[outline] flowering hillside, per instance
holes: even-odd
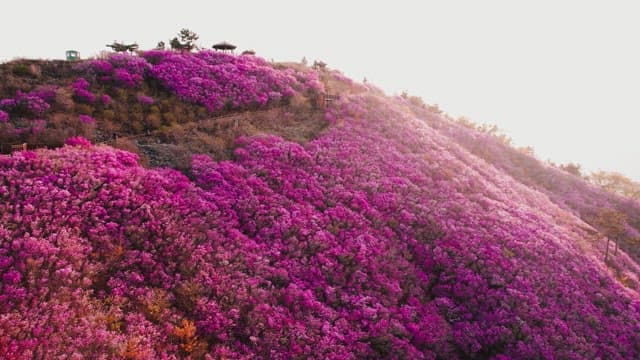
[[[610,210],[624,215],[624,228],[620,237],[621,241],[620,246],[633,257],[635,261],[640,261],[640,209],[640,203],[634,199],[613,194],[591,184],[584,179],[557,168],[541,162],[532,156],[517,150],[491,136],[446,120],[441,116],[422,112],[419,118],[432,122],[439,130],[474,154],[490,163],[522,183],[544,193],[555,203],[561,207],[573,212],[586,222],[597,228],[603,228],[598,220],[603,210]]]
[[[81,135],[95,142],[105,142],[117,137],[137,136],[158,131],[166,138],[182,132],[183,124],[198,122],[229,113],[272,109],[291,104],[307,104],[316,106],[325,90],[317,72],[312,68],[282,66],[252,55],[235,56],[218,52],[204,51],[193,53],[150,50],[142,53],[138,56],[119,53],[75,63],[48,61],[17,61],[0,65],[0,127],[1,144],[27,143],[33,147],[60,147],[68,137]],[[193,146],[186,144],[182,150],[189,152],[195,147],[206,153],[215,154],[216,146]],[[134,144],[115,144],[143,155],[143,151]]]
[[[209,111],[215,111],[227,106],[234,108],[246,107],[254,105],[264,106],[270,101],[275,101],[292,96],[294,92],[293,88],[297,83],[300,91],[321,90],[321,85],[317,79],[299,74],[292,70],[286,71],[278,71],[267,65],[266,61],[260,58],[252,56],[235,56],[217,52],[204,51],[188,56],[167,51],[149,51],[143,55],[155,64],[150,71],[150,76],[154,78],[186,100],[206,106]]]
[[[0,358],[193,359],[633,359],[640,358],[640,302],[636,291],[640,269],[624,250],[612,257],[618,273],[602,262],[603,236],[573,213],[573,208],[506,171],[502,163],[491,164],[470,150],[444,119],[421,113],[401,99],[387,98],[375,90],[342,96],[325,110],[329,126],[303,145],[268,133],[237,137],[230,160],[218,161],[207,155],[194,155],[188,174],[168,169],[141,168],[136,155],[73,136],[62,149],[17,152],[0,160]],[[231,99],[231,106],[247,106],[250,101],[272,101],[263,81],[242,83],[241,90],[229,84],[235,73],[221,56],[205,53],[186,60],[170,53],[148,53],[136,65],[115,63],[92,64],[85,70],[103,86],[142,86],[136,74],[144,73],[185,100],[216,109],[220,99]],[[321,91],[312,74],[308,83],[289,71],[275,74],[258,69],[247,69],[259,79],[271,79],[273,91]],[[87,79],[73,83],[75,96],[91,103],[103,98]],[[219,65],[222,61],[223,74],[203,80],[189,81],[201,69]],[[29,104],[31,94],[21,94],[19,104]],[[118,68],[147,68],[142,72],[127,70],[127,77]],[[176,75],[175,66],[190,75]],[[258,98],[237,98],[253,92]]]

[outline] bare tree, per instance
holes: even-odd
[[[618,243],[625,234],[626,214],[617,211],[612,209],[603,209],[598,213],[593,222],[593,225],[597,228],[607,237],[607,241],[605,253],[605,262],[608,262],[609,250],[609,243],[612,238],[615,242],[615,254],[617,254],[618,248]]]

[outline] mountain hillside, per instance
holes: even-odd
[[[498,139],[461,125],[414,98],[389,97],[369,84],[358,84],[325,67],[270,63],[251,55],[236,56],[204,51],[195,54],[149,51],[137,56],[120,55],[78,63],[22,62],[1,65],[5,80],[0,101],[0,130],[7,141],[40,148],[0,156],[0,358],[239,359],[634,359],[640,358],[640,310],[636,238],[640,229],[640,203],[595,189],[584,180],[544,164],[501,143]],[[607,210],[625,215],[621,230],[602,220]],[[607,237],[616,236],[621,245],[604,259]]]

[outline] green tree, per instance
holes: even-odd
[[[188,29],[184,28],[177,34],[179,35],[170,40],[170,45],[173,50],[192,52],[191,51],[198,48],[195,42],[200,38],[197,34]]]

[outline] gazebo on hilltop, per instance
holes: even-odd
[[[232,53],[236,48],[236,46],[225,41],[215,44],[211,47],[217,51],[221,51],[227,53],[225,52]]]

